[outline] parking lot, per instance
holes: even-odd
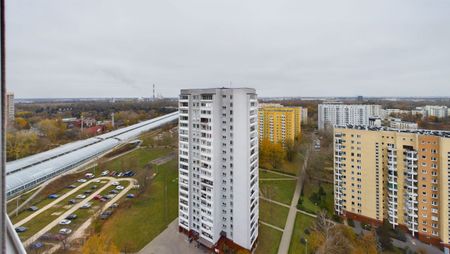
[[[63,191],[48,195],[47,198],[36,204],[27,208],[18,215],[19,220],[14,222],[14,226],[25,246],[30,247],[42,248],[42,243],[47,244],[59,244],[71,235],[86,221],[90,218],[99,218],[106,221],[113,213],[121,198],[134,198],[134,195],[127,193],[133,188],[137,186],[137,181],[130,177],[135,175],[134,171],[129,170],[110,172],[106,170],[96,176],[93,172],[86,173],[83,177],[65,187],[66,191]]]

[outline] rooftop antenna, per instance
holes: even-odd
[[[155,84],[153,84],[153,100],[155,100]]]

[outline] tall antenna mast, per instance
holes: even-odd
[[[155,100],[155,84],[153,84],[153,100]]]

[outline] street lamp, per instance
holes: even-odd
[[[305,249],[305,254],[309,253],[307,251],[308,243],[308,239],[305,238],[305,244],[306,242]]]

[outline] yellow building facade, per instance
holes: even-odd
[[[259,110],[259,142],[262,142],[264,140],[268,140],[272,143],[280,143],[284,146],[289,142],[294,142],[294,138],[299,138],[301,135],[301,107],[294,107],[272,106],[274,105],[266,106],[263,105]]]
[[[421,130],[415,131],[405,131],[390,129],[362,128],[334,128],[334,195],[335,211],[338,215],[375,224],[379,224],[386,220],[394,227],[398,227],[406,231],[423,241],[448,248],[450,240],[449,223],[450,213],[449,209],[450,157],[450,132]]]

